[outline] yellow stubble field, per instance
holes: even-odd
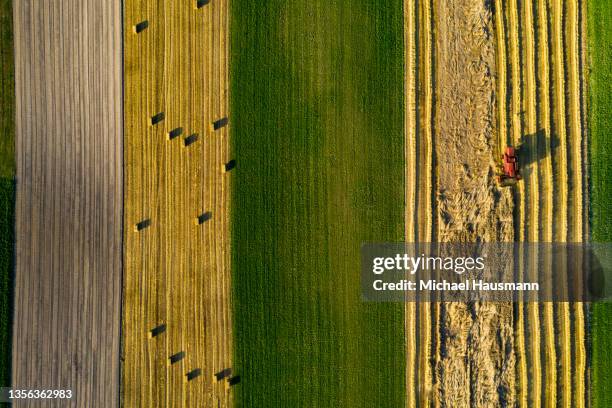
[[[203,2],[145,1],[125,1],[124,19],[125,131],[124,298],[123,302],[122,401],[125,406],[167,407],[228,406],[231,402],[231,391],[226,380],[217,381],[214,374],[232,366],[232,330],[230,300],[229,208],[228,203],[231,172],[225,172],[225,164],[231,160],[228,153],[227,124],[220,122],[215,130],[213,123],[226,117],[228,106],[228,22],[226,1]]]

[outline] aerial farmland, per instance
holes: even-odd
[[[611,149],[612,5],[602,0],[336,0],[255,1],[251,0],[124,0],[119,2],[0,0],[0,373],[0,402],[21,406],[136,407],[610,407],[612,312],[606,247],[612,255]],[[388,250],[401,246],[405,258],[435,259],[442,245],[474,244],[482,254],[458,253],[462,260],[484,254],[484,265],[519,283],[545,279],[538,271],[551,271],[554,290],[567,296],[541,295],[536,302],[523,293],[487,301],[475,294],[464,302],[427,292],[395,298],[371,297],[365,287],[372,272],[378,280],[398,267],[384,260]],[[502,264],[486,263],[487,244],[540,248],[529,256],[521,252]],[[444,279],[443,270],[415,269],[401,279]],[[599,259],[574,256],[560,248],[589,249],[597,243]],[[368,255],[381,259],[382,271],[368,269]]]

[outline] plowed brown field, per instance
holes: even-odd
[[[0,405],[24,407],[117,407],[119,402],[121,274],[122,187],[121,10],[118,2],[48,0],[3,1],[3,14],[13,6],[14,35],[16,184],[14,299],[13,309],[12,372],[9,385],[22,390],[71,390],[72,400],[22,398]],[[12,87],[2,82],[3,92],[12,93]],[[4,26],[2,42],[11,27]],[[5,242],[8,238],[3,228],[0,239]],[[1,360],[2,370],[11,370]],[[2,65],[9,63],[4,52]],[[4,225],[10,226],[10,219],[3,219]],[[13,110],[4,105],[0,111]],[[3,81],[8,79],[4,70]]]

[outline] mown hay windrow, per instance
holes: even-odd
[[[582,98],[581,94],[582,78],[581,66],[582,52],[580,41],[584,27],[581,20],[580,10],[582,5],[581,1],[564,2],[565,10],[564,17],[565,59],[568,82],[566,96],[568,100],[568,110],[567,115],[569,124],[568,145],[569,178],[568,183],[570,212],[568,216],[568,242],[582,242],[588,237],[588,223],[585,222],[587,189],[585,174],[587,170],[588,157],[586,151],[585,135],[581,110]],[[579,302],[571,305],[571,312],[572,316],[570,329],[572,334],[572,369],[567,371],[571,376],[573,393],[567,400],[567,404],[576,407],[583,407],[587,403],[586,396],[587,377],[586,356],[586,336],[585,305]],[[581,260],[567,260],[578,265]],[[583,285],[578,281],[572,285]]]
[[[416,122],[418,126],[416,135],[417,141],[417,171],[415,183],[417,183],[416,228],[415,239],[419,242],[431,242],[435,240],[435,203],[432,196],[435,187],[436,179],[435,154],[433,142],[433,100],[434,96],[433,35],[433,13],[430,2],[417,2],[418,23],[418,79],[418,116]],[[435,397],[434,380],[434,360],[438,356],[434,353],[437,348],[432,335],[436,321],[435,306],[429,303],[422,302],[417,305],[418,324],[417,328],[418,336],[418,364],[417,389],[413,391],[418,395],[420,406],[428,406]]]
[[[417,227],[417,198],[418,192],[417,173],[418,159],[417,148],[417,83],[418,77],[416,69],[416,55],[419,35],[416,24],[417,4],[416,0],[404,0],[403,6],[404,26],[404,59],[405,63],[404,82],[405,114],[404,118],[405,176],[405,208],[404,212],[405,226],[405,242],[412,242],[416,241]],[[412,302],[407,302],[405,306],[405,315],[404,320],[405,324],[406,354],[406,408],[416,408],[417,400],[417,352],[418,348],[415,340],[417,335],[417,305]]]
[[[584,169],[585,164],[583,127],[580,112],[580,61],[582,57],[578,39],[583,29],[580,22],[581,2],[568,2],[540,0],[534,3],[521,2],[519,14],[516,1],[496,2],[496,31],[498,47],[498,61],[506,61],[511,73],[507,84],[501,83],[506,80],[498,76],[498,87],[506,86],[510,96],[508,114],[512,145],[519,146],[524,180],[517,187],[514,193],[517,209],[515,213],[516,239],[523,241],[581,241],[587,235],[584,221],[585,195]],[[518,400],[521,406],[539,406],[542,401],[547,405],[580,406],[584,404],[586,387],[584,306],[580,304],[530,304],[524,306],[518,303],[515,325],[519,377]],[[561,266],[568,260],[544,258],[540,262]],[[561,287],[569,285],[561,275],[557,284]],[[525,389],[526,377],[525,363],[529,371],[529,387]],[[509,32],[508,39],[509,47],[504,47],[505,32]],[[499,118],[507,111],[499,106]],[[527,351],[522,351],[523,337],[526,341]],[[501,106],[506,101],[498,97],[497,101]]]

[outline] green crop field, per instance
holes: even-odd
[[[12,32],[12,5],[11,0],[0,0],[0,386],[8,386],[10,381],[12,297],[13,232],[14,226],[14,173],[15,169],[14,146],[14,78]]]
[[[609,200],[612,195],[612,138],[612,118],[610,114],[612,107],[612,32],[612,4],[606,0],[590,0],[588,4],[589,46],[589,125],[591,148],[591,200],[592,240],[598,242],[612,242],[612,207]],[[609,390],[612,379],[612,316],[612,303],[594,303],[592,310],[592,339],[593,351],[592,355],[593,407],[612,407],[612,395]]]
[[[404,367],[403,305],[362,303],[360,297],[360,244],[365,241],[403,241],[404,178],[403,129],[403,34],[402,0],[325,2],[318,0],[256,2],[251,0],[231,1],[231,133],[233,154],[237,164],[233,182],[232,210],[235,359],[234,370],[242,378],[236,393],[237,406],[260,407],[399,407],[405,399]]]

